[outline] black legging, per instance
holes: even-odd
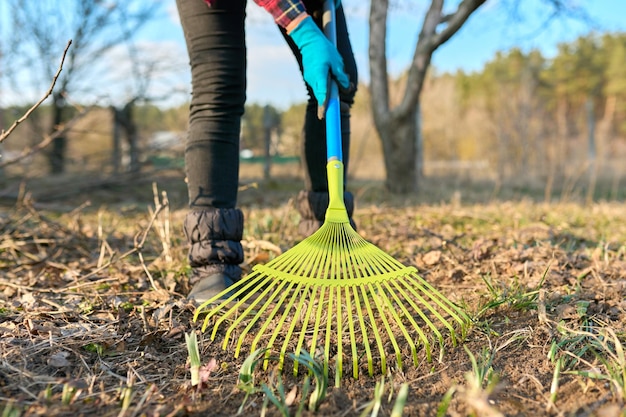
[[[244,112],[246,83],[245,9],[247,0],[217,0],[210,8],[201,0],[177,0],[177,5],[186,41],[191,66],[192,88],[188,133],[185,151],[185,160],[190,207],[195,209],[212,208],[236,208],[239,170],[239,144],[241,117]],[[317,103],[310,89],[304,129],[304,159],[306,163],[306,187],[314,191],[327,191],[326,166],[325,123],[316,119]],[[337,28],[338,48],[343,57],[345,68],[353,84],[357,85],[357,70],[348,36],[343,10],[339,8],[337,12]],[[343,101],[342,123],[344,163],[347,167],[349,153],[349,114],[347,110],[353,101],[354,91],[339,98]],[[299,52],[288,36],[286,37],[301,67],[301,58]],[[319,0],[304,2],[310,7]],[[314,18],[318,13],[313,10],[307,10]]]

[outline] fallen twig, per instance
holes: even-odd
[[[80,120],[93,108],[91,107],[85,108],[78,114],[66,123],[57,128],[53,133],[45,135],[43,140],[35,146],[26,148],[16,157],[0,164],[0,169],[16,163],[40,151],[49,145],[55,139],[63,135],[67,132]],[[11,133],[8,130],[7,133]]]

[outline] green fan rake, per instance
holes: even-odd
[[[367,368],[369,375],[374,375],[374,362],[378,363],[383,374],[387,372],[387,355],[395,355],[398,367],[402,369],[403,357],[410,356],[415,366],[419,365],[418,350],[423,347],[427,361],[432,359],[432,342],[439,344],[439,358],[444,353],[444,333],[449,333],[452,344],[456,344],[459,332],[463,338],[470,319],[461,309],[419,276],[415,268],[406,266],[364,239],[351,227],[343,199],[344,188],[338,91],[336,83],[332,82],[326,115],[328,160],[327,169],[329,192],[329,204],[324,222],[318,231],[264,265],[256,265],[252,272],[234,285],[199,306],[194,319],[206,313],[202,330],[213,324],[211,339],[223,336],[223,350],[229,349],[229,341],[235,342],[234,356],[238,357],[244,346],[251,354],[259,347],[266,347],[266,367],[272,350],[280,352],[278,365],[281,370],[288,349],[297,355],[303,349],[318,357],[323,355],[324,369],[327,375],[330,362],[334,362],[335,376],[340,379],[343,373],[344,357],[351,357],[353,377],[358,378],[359,370]],[[325,7],[326,35],[335,43],[334,7]],[[293,369],[297,373],[297,361]]]

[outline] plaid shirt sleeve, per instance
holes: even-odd
[[[302,1],[298,0],[253,0],[259,5],[269,12],[273,16],[276,23],[281,27],[285,28],[298,16],[306,11]]]
[[[258,5],[262,7],[272,15],[276,23],[282,27],[285,28],[298,16],[306,11],[304,6],[301,0],[254,0]],[[210,6],[216,1],[214,0],[203,0]]]

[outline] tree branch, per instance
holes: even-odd
[[[380,129],[389,115],[389,92],[386,53],[386,35],[388,4],[388,0],[377,0],[371,2],[371,6],[369,22],[370,26],[369,37],[370,91],[373,115],[375,122]]]
[[[34,146],[25,148],[16,158],[0,163],[0,169],[10,165],[12,165],[40,151],[49,145],[55,138],[62,136],[66,133],[81,119],[93,108],[89,107],[84,109],[65,124],[57,127],[53,133],[45,135],[41,142]]]
[[[443,30],[435,34],[433,41],[434,45],[434,50],[447,41],[459,30],[473,12],[486,2],[486,0],[463,0],[459,5],[456,12],[452,13],[447,20],[447,24]]]
[[[393,111],[393,118],[403,118],[413,111],[421,93],[426,74],[431,61],[432,54],[436,48],[433,43],[433,39],[442,16],[443,0],[432,0],[430,7],[425,16],[415,49],[413,59],[408,72],[407,81],[407,86],[401,103]]]
[[[51,95],[54,89],[56,83],[62,71],[64,62],[68,51],[72,43],[72,40],[69,40],[62,55],[61,61],[57,71],[53,77],[51,84],[48,90],[43,97],[28,110],[23,116],[18,119],[11,125],[7,131],[3,130],[0,134],[0,143],[4,141],[17,127],[18,125],[27,120],[30,115]],[[4,166],[4,164],[0,165],[0,166]]]
[[[408,73],[407,88],[401,104],[394,111],[394,117],[403,117],[414,109],[422,89],[424,80],[431,61],[432,55],[436,49],[451,38],[463,25],[472,13],[480,7],[487,0],[463,0],[455,12],[447,15],[442,15],[443,0],[433,0],[424,20],[415,51],[412,63]],[[443,29],[439,30],[443,23]]]

